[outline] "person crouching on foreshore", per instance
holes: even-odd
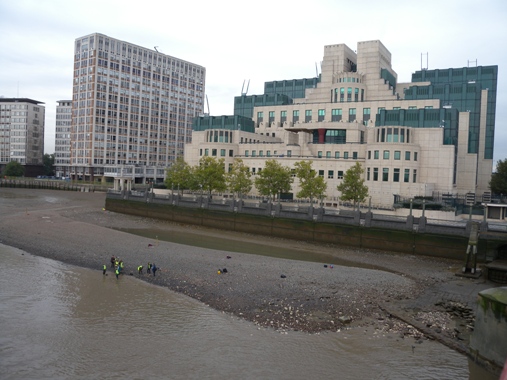
[[[105,276],[106,272],[107,267],[105,263],[103,266],[103,276],[104,274]]]
[[[153,271],[153,276],[157,275],[156,274],[156,270],[158,269],[154,263],[153,262],[151,269],[152,273]]]
[[[143,266],[141,265],[137,267],[138,271],[138,274],[141,275],[142,274]]]

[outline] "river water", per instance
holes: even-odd
[[[0,265],[2,272],[0,279],[0,379],[87,379],[96,378],[121,379],[381,379],[485,379],[483,371],[471,376],[467,357],[431,340],[417,345],[412,338],[401,339],[396,335],[384,335],[363,329],[350,329],[337,333],[309,334],[298,332],[278,333],[214,310],[190,298],[127,276],[121,276],[118,281],[114,275],[71,266],[37,256],[0,244]]]

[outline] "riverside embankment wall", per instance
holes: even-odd
[[[386,228],[382,228],[380,222],[371,224],[367,227],[358,222],[357,226],[353,224],[353,218],[347,223],[340,224],[314,220],[304,220],[296,218],[279,217],[213,209],[202,207],[187,207],[159,202],[144,202],[140,200],[123,199],[107,196],[106,201],[106,209],[111,211],[144,217],[155,218],[178,223],[195,225],[238,232],[244,232],[274,237],[315,242],[321,244],[341,244],[354,247],[385,250],[398,252],[456,259],[464,259],[468,243],[468,238],[464,231],[453,234],[440,234],[427,231],[423,233],[414,230],[394,229],[390,225]],[[485,261],[488,255],[498,245],[498,241],[491,241],[487,239],[480,239],[478,249],[478,261]]]

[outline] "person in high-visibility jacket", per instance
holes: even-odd
[[[142,274],[143,266],[141,265],[136,269],[138,269],[138,273],[141,274]]]
[[[116,278],[118,279],[120,272],[119,273],[119,269],[120,268],[116,267],[115,272]]]
[[[124,264],[122,260],[121,260],[119,265],[120,269],[120,273],[122,273],[124,269]]]
[[[103,272],[104,276],[106,274],[106,270],[107,268],[105,263],[103,266]]]

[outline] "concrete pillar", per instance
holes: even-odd
[[[414,218],[414,216],[410,214],[411,215],[407,216],[406,225],[407,230],[413,230]]]
[[[373,214],[371,211],[369,211],[365,213],[365,222],[364,226],[366,227],[370,227],[372,222]]]
[[[500,287],[486,290],[479,292],[478,303],[476,309],[476,313],[474,330],[470,340],[470,349],[473,356],[492,362],[500,368],[504,365],[507,354],[507,287]]]
[[[425,216],[421,216],[419,219],[418,227],[418,231],[421,232],[425,232],[425,230],[427,219]]]

